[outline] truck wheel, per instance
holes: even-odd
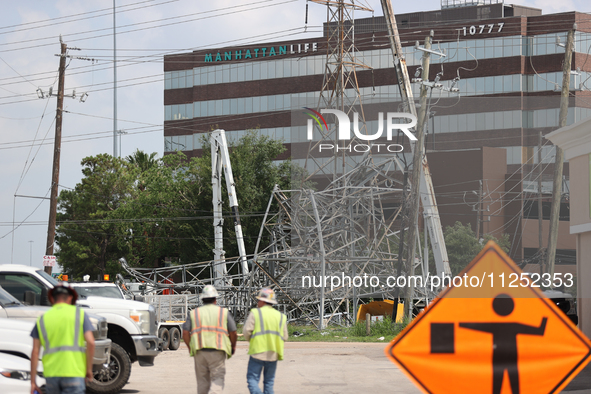
[[[162,349],[163,351],[168,350],[170,342],[170,335],[169,330],[165,327],[161,327],[158,332],[158,335],[161,340],[162,338]]]
[[[120,346],[113,342],[111,345],[111,352],[107,367],[104,367],[100,370],[94,372],[94,379],[87,386],[87,392],[95,394],[114,394],[119,392],[127,382],[130,376],[131,370],[131,361],[126,351]]]
[[[169,349],[172,350],[176,350],[179,348],[181,340],[181,335],[179,329],[176,327],[171,327],[169,330],[170,341],[169,345]]]

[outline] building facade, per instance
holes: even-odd
[[[574,12],[545,15],[540,10],[501,3],[467,6],[447,1],[442,10],[396,15],[397,23],[410,76],[417,75],[423,53],[415,48],[433,30],[433,50],[441,55],[432,54],[429,81],[437,81],[440,86],[431,90],[426,146],[443,226],[459,221],[471,224],[481,234],[509,234],[512,247],[510,255],[530,271],[537,270],[539,242],[538,198],[542,198],[543,248],[547,242],[548,223],[555,147],[543,138],[540,161],[538,157],[539,134],[545,135],[557,128],[566,32],[576,24],[570,88],[571,95],[567,123],[571,124],[591,115],[591,95],[587,89],[591,66],[587,60],[591,44],[591,26],[589,14]],[[238,139],[250,129],[258,128],[260,133],[284,142],[287,151],[277,160],[290,159],[314,173],[319,164],[306,162],[305,153],[309,148],[305,124],[294,122],[294,113],[302,111],[303,107],[320,108],[321,91],[325,81],[328,40],[333,25],[325,24],[322,37],[205,50],[166,56],[164,62],[165,85],[164,96],[165,113],[164,138],[165,154],[181,150],[189,157],[201,155],[204,134],[215,128],[223,128],[231,139]],[[379,128],[375,115],[384,108],[395,108],[401,100],[384,18],[355,19],[355,41],[350,43],[360,67],[355,71],[359,92],[352,86],[347,87],[346,94],[359,97],[365,109],[367,130]],[[560,221],[557,271],[574,272],[575,242],[568,230],[569,210],[569,166],[565,162],[564,195]],[[413,83],[414,98],[418,97],[420,84]],[[400,142],[408,153],[408,142]],[[376,157],[393,154],[381,151]],[[537,181],[540,176],[542,180],[541,191]]]

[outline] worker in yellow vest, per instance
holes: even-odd
[[[206,285],[200,296],[203,306],[192,310],[183,325],[183,340],[189,348],[190,355],[194,357],[195,370],[197,382],[197,394],[216,394],[223,393],[225,373],[225,360],[234,354],[237,341],[236,324],[228,309],[217,306],[218,293],[214,286]]]
[[[250,394],[273,394],[274,381],[278,360],[283,360],[284,341],[288,339],[287,320],[285,315],[274,309],[272,305],[277,304],[275,292],[269,288],[264,288],[259,291],[257,298],[258,302],[257,308],[252,309],[244,324],[243,333],[245,339],[250,341],[248,354],[250,355],[247,372],[247,383]],[[261,373],[264,373],[263,385],[264,391],[260,391],[259,384]]]
[[[33,348],[31,356],[31,394],[36,391],[41,392],[36,384],[37,368],[41,345],[44,349],[42,360],[47,394],[85,394],[87,385],[93,378],[92,366],[95,346],[93,332],[93,327],[88,317],[81,308],[74,306],[79,294],[65,282],[48,291],[48,297],[53,307],[39,318],[31,334],[33,338]]]

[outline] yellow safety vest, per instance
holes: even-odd
[[[55,305],[47,312],[38,319],[37,326],[41,343],[44,348],[44,353],[42,358],[44,373],[45,377],[86,377],[86,352],[83,328],[84,316],[84,311],[75,306],[61,303]]]
[[[283,334],[286,321],[286,316],[280,312],[274,309],[270,306],[264,306],[260,308],[255,308],[251,310],[255,320],[255,326],[250,339],[249,351],[248,355],[262,353],[268,351],[272,351],[278,354],[278,360],[283,360],[284,343]]]
[[[232,356],[231,345],[228,333],[227,326],[228,310],[213,304],[208,304],[193,310],[190,315],[192,324],[191,330],[190,353],[192,357],[198,350],[206,348],[221,350],[227,353],[228,358]]]

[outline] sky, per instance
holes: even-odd
[[[59,35],[70,49],[65,78],[65,94],[71,96],[75,89],[76,98],[64,98],[63,135],[61,154],[60,189],[74,188],[81,178],[81,159],[103,153],[113,154],[113,0],[80,1],[76,0],[32,0],[4,2],[0,16],[0,210],[0,254],[3,262],[41,267],[46,244],[49,209],[49,197],[55,129],[56,97],[47,97],[50,88],[57,92]],[[211,2],[188,0],[115,0],[117,35],[117,129],[126,133],[121,135],[121,157],[129,156],[137,149],[163,157],[163,55],[201,49],[260,42],[321,36],[320,28],[326,20],[326,6],[308,2],[308,25],[305,31],[306,0],[218,0]],[[570,11],[591,12],[591,6],[581,0],[517,0],[509,3],[541,8],[544,14]],[[393,9],[396,14],[440,9],[440,0],[402,1],[392,0]],[[372,8],[377,16],[382,15],[380,0],[357,1],[355,2]],[[371,17],[370,12],[356,12],[355,17]],[[79,99],[85,91],[89,95],[83,103]],[[39,99],[37,89],[43,91],[45,98]]]

